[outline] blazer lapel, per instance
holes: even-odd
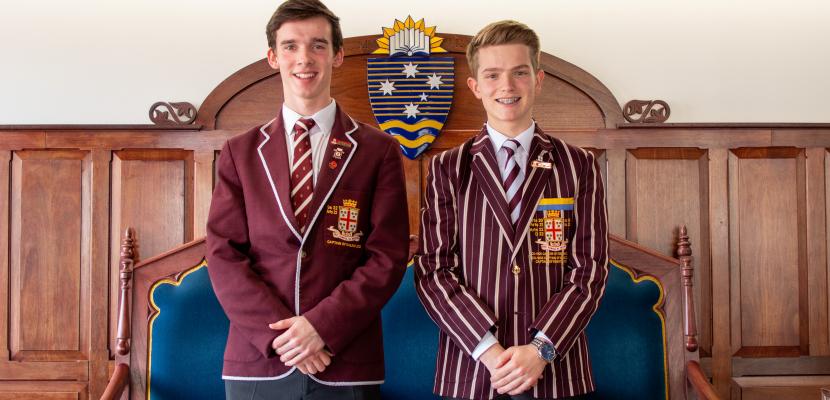
[[[551,177],[554,166],[551,152],[553,148],[550,138],[545,135],[537,125],[528,158],[528,164],[526,167],[526,178],[522,187],[521,208],[515,231],[513,238],[514,249],[519,249],[519,243],[525,238],[538,203]],[[547,169],[544,164],[534,166],[534,161],[545,163],[549,163]]]
[[[357,149],[358,143],[350,136],[357,128],[357,124],[337,105],[334,122],[331,133],[325,147],[324,155],[314,188],[314,192],[310,206],[311,218],[305,233],[304,238],[311,231],[322,209],[332,194],[349,164],[353,155]]]
[[[258,152],[273,192],[281,215],[299,241],[301,237],[290,197],[290,174],[289,170],[286,137],[286,132],[284,126],[281,109],[275,119],[259,129],[266,139],[258,147]]]
[[[487,202],[493,210],[497,221],[506,240],[512,252],[513,226],[507,208],[504,189],[502,185],[501,172],[492,144],[487,133],[486,128],[483,128],[471,147],[470,152],[472,156],[472,166],[473,176],[479,184]]]

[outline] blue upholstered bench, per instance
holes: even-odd
[[[136,266],[136,291],[131,318],[134,332],[146,329],[146,345],[134,341],[132,354],[119,357],[122,363],[132,362],[131,369],[140,368],[146,359],[146,368],[132,374],[130,398],[147,398],[157,400],[224,399],[224,387],[221,378],[222,357],[228,328],[228,321],[214,295],[208,276],[206,262],[195,260],[190,266],[179,264],[178,273],[171,275],[169,265],[165,271],[153,272],[153,264]],[[680,302],[680,277],[677,265],[664,260],[661,272],[644,274],[613,261],[605,297],[587,330],[597,391],[592,398],[603,399],[626,398],[649,399],[687,398],[685,380],[686,353],[696,357],[696,352],[676,352],[684,359],[674,360],[666,355],[670,345],[682,346],[682,318],[673,313],[667,317],[663,306],[667,295]],[[432,393],[438,331],[423,309],[415,293],[412,268],[408,268],[406,276],[400,288],[383,310],[386,381],[382,388],[383,398],[399,400],[436,398]],[[142,290],[148,295],[150,309],[148,313],[141,313]],[[190,249],[190,259],[204,249],[203,241],[198,249]],[[668,285],[660,281],[667,279],[672,282]],[[140,332],[132,338],[144,337]]]

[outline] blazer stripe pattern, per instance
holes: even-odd
[[[604,194],[598,163],[591,153],[545,134],[538,127],[532,142],[523,186],[520,216],[514,228],[510,219],[497,161],[486,129],[459,147],[438,154],[430,161],[425,206],[423,210],[419,253],[416,257],[416,289],[425,308],[440,330],[434,391],[439,395],[459,398],[488,399],[496,394],[490,384],[490,375],[485,366],[470,356],[487,331],[493,332],[503,347],[528,344],[538,330],[551,339],[557,352],[557,357],[531,392],[535,398],[554,398],[578,395],[595,390],[584,329],[597,308],[604,291],[608,270],[607,218]],[[550,242],[558,227],[565,244]]]

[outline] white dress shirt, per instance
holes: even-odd
[[[286,133],[286,139],[288,158],[288,166],[293,165],[294,151],[294,126],[300,118],[312,118],[316,124],[309,131],[309,135],[312,152],[313,180],[315,185],[322,164],[327,141],[328,142],[335,119],[336,108],[336,104],[333,99],[331,103],[311,116],[303,116],[291,109],[283,103],[282,110],[283,121]]]

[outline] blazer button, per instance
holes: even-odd
[[[301,250],[301,258],[305,259],[306,257],[307,259],[307,252],[303,250],[302,252]]]
[[[519,275],[521,272],[521,270],[518,264],[514,264],[512,268],[512,273],[515,275]]]

